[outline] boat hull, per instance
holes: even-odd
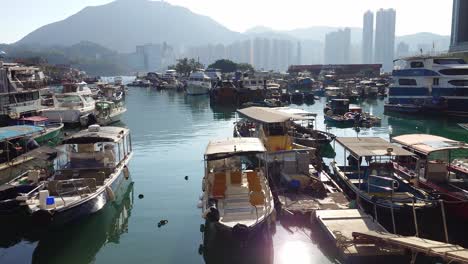
[[[35,137],[34,138],[35,141],[40,145],[42,145],[47,144],[51,146],[55,146],[59,143],[60,139],[60,137],[64,125],[62,124],[59,125],[55,127],[48,127],[46,128],[46,132]]]
[[[55,109],[47,109],[42,111],[42,116],[44,116],[48,118],[50,122],[58,122],[72,124],[80,123],[80,117],[91,113],[94,111],[94,108],[90,109],[69,109],[65,110]]]
[[[125,177],[124,168],[122,165],[114,174],[104,186],[100,188],[88,198],[84,199],[78,203],[55,211],[40,210],[31,213],[32,221],[39,223],[45,226],[54,227],[62,226],[66,224],[95,213],[102,209],[108,202],[113,202],[115,198],[119,196],[120,192],[127,189],[132,182],[130,177]],[[111,195],[109,190],[106,188],[108,188],[112,191],[113,195]],[[60,199],[58,196],[56,199]]]
[[[186,90],[187,95],[204,95],[209,93],[209,89],[206,87],[200,85],[188,84]]]
[[[123,114],[128,110],[124,108],[112,113],[106,117],[97,117],[97,123],[102,126],[104,126],[115,123],[121,121]]]

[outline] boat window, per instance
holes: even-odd
[[[83,97],[86,102],[89,103],[93,102],[95,100],[90,96],[88,95],[84,95]]]
[[[81,103],[81,98],[77,95],[63,95],[59,96],[56,96],[57,101],[61,104],[77,104]]]
[[[34,92],[33,95],[33,100],[35,100],[39,99],[39,92]]]
[[[434,59],[434,63],[437,64],[445,65],[454,64],[466,64],[466,63],[463,59],[457,58],[446,58],[442,59]]]
[[[433,85],[439,85],[439,78],[434,78],[433,81]]]
[[[424,63],[420,61],[415,61],[410,63],[411,68],[424,68]]]
[[[443,69],[439,71],[441,74],[448,75],[468,75],[468,68],[463,68],[465,69]]]
[[[449,81],[449,84],[456,86],[468,86],[468,80],[453,80]]]
[[[399,85],[407,85],[416,86],[417,84],[417,83],[415,79],[399,79],[398,81]]]

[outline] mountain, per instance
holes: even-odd
[[[395,43],[397,46],[399,42],[404,42],[410,46],[410,50],[418,50],[422,47],[424,52],[429,52],[434,45],[435,50],[442,51],[448,50],[450,43],[450,36],[440,35],[427,32],[420,32],[422,33],[410,34],[412,35],[396,36]]]
[[[240,33],[229,30],[209,17],[196,14],[186,8],[172,5],[168,3],[160,1],[136,0],[118,0],[105,5],[87,7],[64,20],[46,25],[32,32],[16,43],[21,44],[61,45],[68,46],[84,41],[89,41],[120,52],[129,52],[134,51],[136,46],[149,43],[161,43],[165,41],[174,45],[200,45],[208,43],[229,43],[241,37]]]

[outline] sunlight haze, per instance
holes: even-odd
[[[313,1],[307,0],[272,1],[268,0],[238,0],[234,1],[218,0],[168,0],[169,3],[185,7],[196,13],[211,17],[224,26],[234,31],[242,32],[256,26],[263,26],[279,30],[286,30],[316,26],[355,27],[362,27],[362,15],[367,10],[375,11],[381,8],[395,8],[397,13],[396,26],[396,35],[403,35],[421,32],[430,32],[443,35],[450,35],[452,0],[437,1],[433,0],[358,0],[354,1],[346,0]],[[26,0],[8,1],[2,0],[2,19],[7,27],[3,27],[0,31],[0,43],[9,43],[16,42],[27,34],[40,27],[66,18],[78,12],[86,6],[102,5],[113,1],[107,0],[44,0],[40,1],[34,0]],[[419,15],[417,10],[422,10]],[[119,0],[123,1],[134,1],[132,0]]]

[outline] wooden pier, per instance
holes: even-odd
[[[406,237],[392,234],[372,231],[361,232],[357,231],[352,233],[354,240],[361,241],[367,241],[370,243],[374,243],[385,246],[390,246],[396,248],[410,250],[413,256],[412,257],[414,261],[418,254],[422,254],[433,257],[439,257],[448,262],[449,263],[453,262],[462,263],[468,263],[468,250],[460,246],[426,239],[417,237]]]
[[[370,216],[357,209],[342,209],[340,210],[319,210],[315,212],[315,220],[313,216],[312,221],[317,221],[330,239],[336,243],[338,251],[346,262],[351,262],[350,259],[370,257],[387,257],[392,256],[399,258],[404,256],[404,250],[390,246],[384,247],[372,241],[364,240],[356,240],[353,235],[354,233],[358,232],[363,233],[371,231],[378,232],[386,232],[385,228],[378,223]]]

